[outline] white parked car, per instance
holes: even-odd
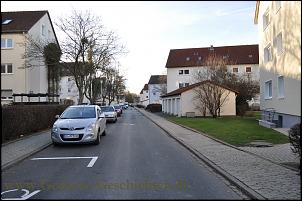
[[[115,123],[117,120],[117,112],[116,112],[114,107],[112,106],[101,106],[101,109],[104,114],[107,121],[107,122],[110,121]]]
[[[54,145],[58,144],[69,143],[85,143],[87,142],[95,144],[100,144],[100,135],[104,136],[106,135],[105,131],[106,127],[106,120],[105,115],[101,112],[101,108],[96,105],[78,105],[74,106],[70,106],[60,115],[55,116],[58,118],[54,124],[51,133],[51,138]]]

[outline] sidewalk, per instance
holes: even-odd
[[[223,144],[217,141],[171,122],[161,117],[141,109],[135,108],[164,130],[171,136],[209,165],[222,175],[244,191],[250,196],[255,199],[301,199],[301,190],[300,176],[297,171],[292,170],[251,153],[246,152],[237,148]]]
[[[41,132],[35,133],[29,136],[26,136],[20,139],[10,142],[6,143],[1,146],[1,168],[2,170],[9,167],[14,164],[20,161],[34,153],[41,150],[45,148],[51,144],[50,131],[51,130],[47,130]]]

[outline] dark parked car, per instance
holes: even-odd
[[[114,105],[114,108],[117,113],[117,116],[121,116],[122,112],[122,107],[119,105]]]

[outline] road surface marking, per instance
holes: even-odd
[[[98,158],[99,157],[96,156],[92,157],[59,157],[43,158],[33,158],[30,160],[53,160],[68,159],[82,159],[91,158],[91,160],[87,166],[88,167],[93,167],[94,164]]]
[[[25,192],[24,196],[23,194],[20,198],[1,198],[1,200],[25,200],[33,196],[41,191],[42,190],[38,190],[31,192],[33,193],[28,193],[30,192],[26,189],[22,189],[20,190]],[[2,196],[3,194],[19,190],[17,189],[11,189],[13,190],[8,190],[1,193]]]

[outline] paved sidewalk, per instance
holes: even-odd
[[[5,144],[1,146],[1,168],[2,170],[20,161],[34,153],[50,145],[51,144],[50,131],[51,130],[47,130],[45,131],[39,132],[29,136],[26,136],[20,139]]]
[[[301,199],[301,187],[300,176],[297,171],[294,171],[277,164],[264,159],[255,155],[230,146],[225,145],[205,136],[168,121],[161,117],[148,112],[142,109],[136,108],[143,114],[163,129],[170,135],[190,150],[196,154],[218,172],[223,175],[255,199]]]

